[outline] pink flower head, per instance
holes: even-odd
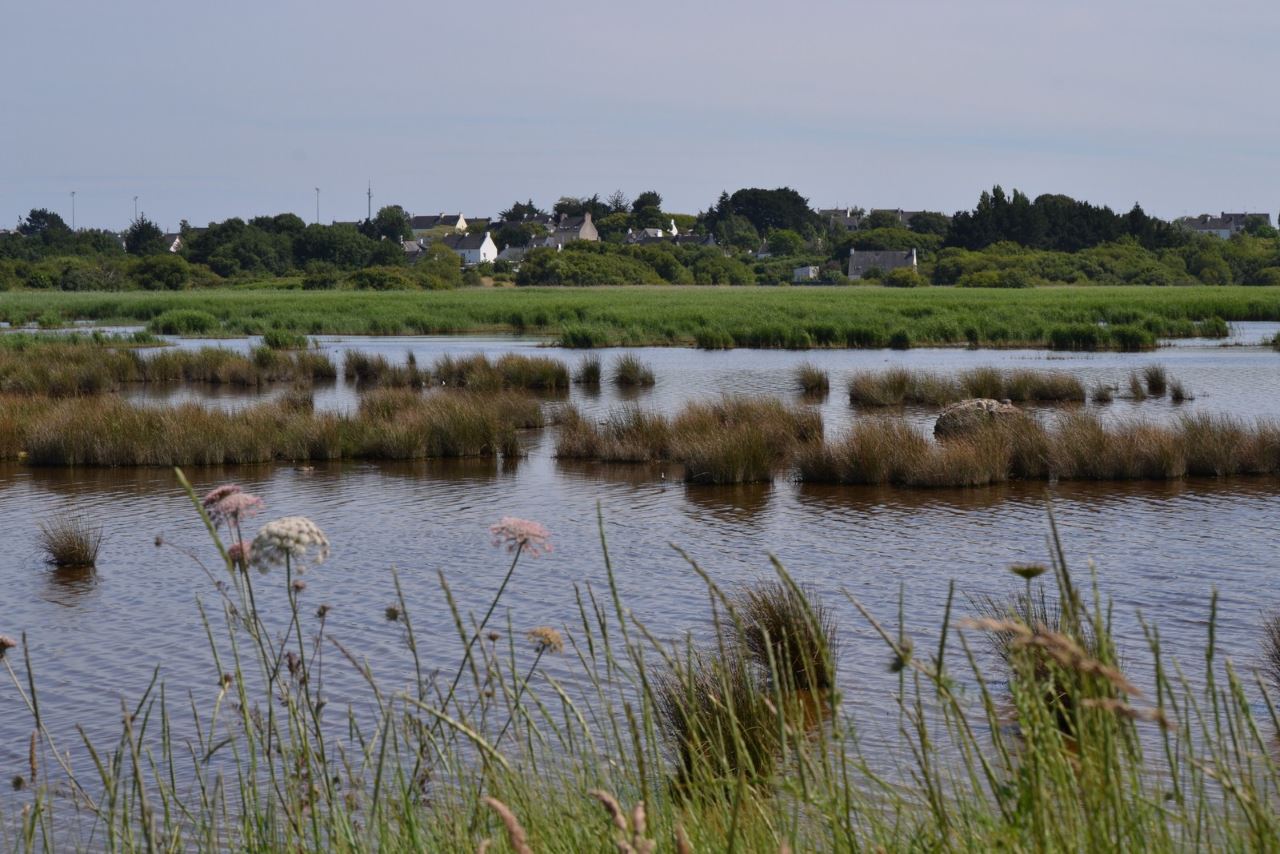
[[[227,552],[228,556],[235,565],[242,567],[247,566],[251,558],[251,544],[241,540],[228,547]]]
[[[238,485],[228,484],[216,488],[208,493],[202,501],[202,505],[216,528],[224,524],[237,524],[242,520],[255,515],[263,509],[264,501],[259,497],[245,492]]]
[[[490,527],[494,545],[499,546],[505,545],[510,552],[521,550],[526,551],[533,557],[552,552],[550,533],[544,526],[536,522],[512,517],[503,517],[498,523]]]

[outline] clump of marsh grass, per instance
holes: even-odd
[[[742,622],[742,640],[750,658],[767,673],[776,673],[785,683],[785,689],[824,693],[834,686],[834,671],[837,654],[835,619],[833,613],[816,597],[786,580],[755,584],[740,591],[735,598],[736,611]]]
[[[419,369],[411,355],[405,364],[393,364],[386,357],[379,354],[370,354],[355,350],[345,352],[343,369],[344,379],[363,385],[390,388],[423,388],[431,374]]]
[[[926,371],[915,371],[904,368],[894,368],[881,372],[861,372],[850,379],[849,396],[852,403],[870,407],[908,404],[939,406],[970,398],[986,398],[1019,402],[1072,402],[1086,400],[1085,388],[1078,378],[1064,372],[1021,370],[1005,371],[990,367],[967,370],[953,377]]]
[[[1181,403],[1194,399],[1194,396],[1188,391],[1180,380],[1173,380],[1170,384],[1169,390],[1170,398],[1173,403]]]
[[[1142,373],[1147,393],[1153,397],[1163,397],[1167,390],[1169,381],[1165,368],[1161,365],[1153,364],[1145,367]]]
[[[83,517],[64,515],[39,524],[39,541],[47,563],[58,568],[78,568],[95,566],[104,537],[102,528],[91,523]]]
[[[581,361],[573,376],[573,383],[589,386],[600,386],[602,377],[602,364],[599,356],[591,355]]]
[[[557,458],[580,459],[607,462],[649,462],[670,459],[672,430],[669,420],[662,415],[632,406],[611,411],[603,422],[594,422],[584,417],[576,407],[565,408],[561,416],[556,447]]]
[[[1091,394],[1092,401],[1097,404],[1107,404],[1113,402],[1114,398],[1114,387],[1100,382],[1093,387]]]
[[[1266,616],[1263,622],[1263,668],[1266,675],[1275,689],[1280,691],[1280,611]]]
[[[1128,381],[1129,396],[1136,401],[1143,401],[1147,399],[1147,390],[1142,377],[1138,372],[1134,371],[1129,374]]]
[[[828,394],[830,387],[830,380],[826,371],[811,363],[805,362],[795,369],[796,382],[805,394],[814,396]]]
[[[779,746],[778,715],[761,686],[755,669],[741,652],[732,647],[706,651],[691,647],[683,654],[670,657],[666,667],[653,677],[655,707],[660,728],[676,758],[676,789],[686,795],[722,797],[732,792],[736,784],[765,785],[777,767]]]
[[[612,378],[613,383],[618,386],[629,387],[644,387],[653,386],[656,381],[652,369],[634,354],[624,354],[615,363]]]
[[[274,350],[306,350],[310,345],[310,339],[306,334],[283,329],[271,329],[263,334],[263,345]]]
[[[569,387],[569,371],[563,363],[551,358],[508,353],[493,361],[483,354],[461,357],[446,355],[437,360],[430,371],[436,384],[479,391],[491,391],[506,388],[514,388],[544,391],[563,391]]]

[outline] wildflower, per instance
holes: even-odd
[[[0,659],[2,659],[7,651],[18,646],[18,642],[13,638],[7,635],[0,634]]]
[[[245,492],[238,485],[226,484],[212,490],[204,496],[201,503],[215,527],[219,527],[223,524],[233,525],[260,512],[264,505],[263,499]]]
[[[398,621],[401,613],[399,608],[395,605],[388,605],[385,609],[384,613],[387,620],[391,622]]]
[[[327,604],[321,604],[317,609],[316,614],[317,618],[324,620],[326,618],[331,609]]]
[[[488,641],[495,643],[499,640],[501,636],[499,632],[490,630],[487,634]]]
[[[563,652],[564,644],[561,634],[554,628],[547,626],[540,626],[529,631],[527,637],[534,643],[538,653],[550,652],[554,654]]]
[[[229,559],[236,565],[242,567],[247,566],[251,560],[252,548],[250,543],[240,540],[228,547],[227,552]]]
[[[295,593],[299,593],[304,592],[307,586],[305,581],[301,579],[297,579],[292,582],[292,588]]]
[[[319,527],[309,519],[299,516],[292,516],[273,520],[260,529],[251,544],[251,561],[264,573],[274,565],[283,565],[290,561],[300,572],[309,560],[314,567],[328,559],[330,546],[327,538]]]
[[[551,552],[550,533],[544,526],[536,522],[512,517],[504,517],[489,529],[495,546],[506,545],[509,552],[526,551],[534,557]]]

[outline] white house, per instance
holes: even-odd
[[[461,256],[464,265],[471,266],[476,264],[495,261],[499,253],[490,233],[486,231],[482,234],[468,234],[448,235],[441,239],[445,245]]]

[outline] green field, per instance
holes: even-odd
[[[967,345],[990,347],[1035,346],[1062,349],[1146,349],[1159,337],[1225,336],[1227,320],[1280,320],[1280,287],[1059,287],[1021,290],[844,288],[652,287],[478,289],[423,292],[380,292],[268,290],[218,290],[173,292],[74,293],[21,291],[0,293],[0,320],[51,326],[83,319],[105,324],[149,324],[152,331],[176,334],[237,335],[284,329],[313,334],[430,334],[502,331],[546,335],[574,347],[641,345],[789,348]]]

